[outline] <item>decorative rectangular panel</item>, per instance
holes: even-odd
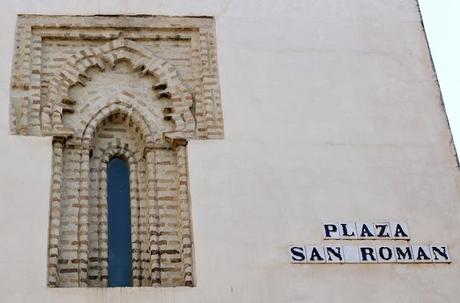
[[[216,139],[223,138],[223,123],[217,63],[214,19],[205,17],[125,16],[57,16],[19,15],[16,32],[16,45],[13,65],[11,85],[10,129],[12,134],[29,135],[47,135],[43,121],[43,113],[49,94],[50,82],[70,58],[89,48],[100,47],[121,37],[149,50],[175,67],[179,78],[190,92],[193,100],[191,110],[195,119],[193,139]]]

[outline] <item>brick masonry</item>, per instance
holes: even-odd
[[[223,139],[223,124],[217,66],[214,19],[205,17],[201,18],[150,16],[52,16],[22,15],[18,17],[11,87],[10,133],[20,135],[53,136],[53,159],[49,235],[48,286],[53,287],[106,287],[108,282],[107,212],[106,171],[108,161],[115,156],[124,158],[129,163],[132,237],[133,286],[194,286],[193,246],[186,146],[189,139]]]

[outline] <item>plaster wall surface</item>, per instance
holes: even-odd
[[[448,126],[416,2],[412,0],[330,0],[160,1],[23,1],[1,1],[0,80],[0,185],[0,290],[2,302],[277,302],[458,302],[460,275],[460,176]],[[226,139],[211,141],[191,141],[188,146],[197,287],[172,288],[50,289],[46,287],[48,222],[51,167],[51,140],[47,138],[10,136],[8,132],[8,96],[16,17],[18,13],[51,14],[127,14],[210,15],[216,17],[217,42]],[[449,264],[321,265],[289,265],[287,248],[291,244],[323,243],[321,223],[327,221],[379,221],[388,219],[408,222],[413,243],[448,244],[453,262]]]

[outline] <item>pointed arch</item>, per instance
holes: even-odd
[[[69,95],[70,88],[78,84],[84,84],[88,77],[87,72],[90,67],[97,67],[102,71],[106,70],[106,64],[112,68],[121,60],[125,60],[132,64],[134,70],[138,71],[143,75],[152,75],[156,81],[152,84],[152,88],[160,99],[165,98],[171,101],[171,107],[167,107],[163,113],[164,120],[172,120],[174,124],[174,130],[165,134],[166,137],[188,139],[192,137],[195,127],[195,120],[190,109],[193,102],[193,97],[189,90],[179,78],[175,67],[165,60],[155,55],[151,51],[131,40],[120,38],[97,48],[91,47],[72,56],[57,75],[51,80],[47,98],[41,113],[42,130],[45,134],[59,136],[70,136],[75,134],[75,130],[67,128],[63,125],[62,117],[64,112],[72,112],[75,102]]]
[[[152,126],[156,125],[152,122],[148,122],[143,113],[136,109],[136,107],[122,99],[118,99],[110,103],[99,109],[88,121],[84,121],[86,126],[82,129],[81,138],[81,142],[85,145],[89,145],[93,137],[96,130],[100,123],[110,116],[116,113],[125,113],[136,125],[140,130],[143,137],[143,140],[146,146],[152,145],[159,140],[157,129]]]

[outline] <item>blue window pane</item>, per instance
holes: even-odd
[[[130,196],[129,179],[129,169],[126,161],[116,157],[111,159],[108,164],[107,173],[108,212],[108,282],[110,287],[132,286],[131,232]]]

